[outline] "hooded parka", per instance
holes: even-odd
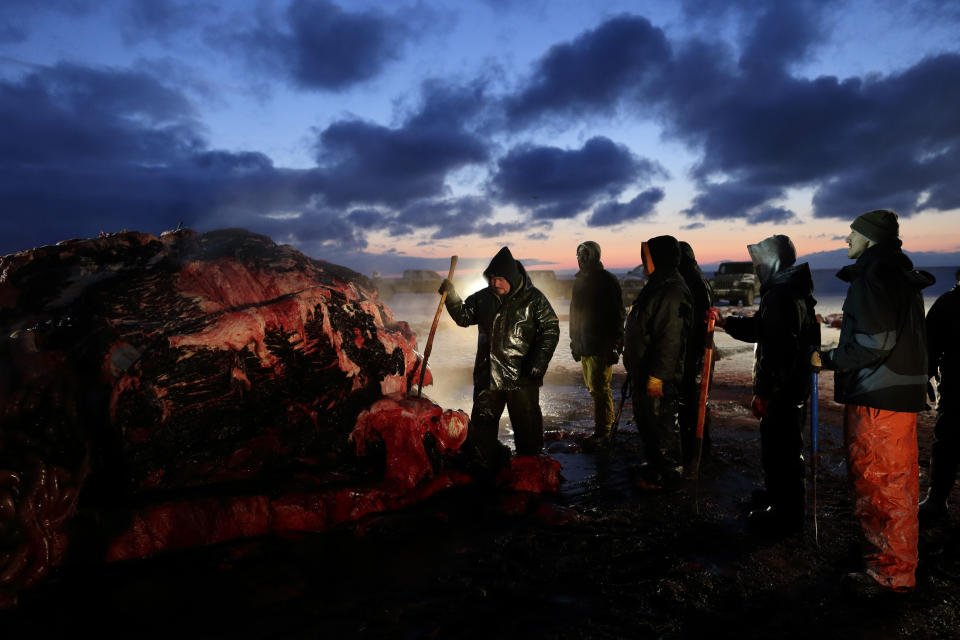
[[[658,236],[647,242],[655,269],[633,303],[625,326],[624,364],[636,382],[645,382],[649,375],[666,382],[679,383],[683,375],[686,340],[693,323],[692,317],[693,299],[690,291],[678,270],[679,260],[679,245],[675,238],[668,236]]]
[[[533,286],[523,266],[512,257],[508,248],[503,247],[493,259],[483,275],[489,280],[495,276],[505,277],[511,284],[511,290],[503,297],[496,294],[492,288],[486,287],[462,300],[454,291],[446,300],[446,307],[450,315],[459,326],[465,327],[476,324],[478,328],[478,339],[473,378],[476,389],[509,390],[528,385],[542,385],[542,375],[546,370],[559,341],[559,321],[547,298]],[[540,371],[541,378],[530,377],[533,370]]]
[[[774,530],[789,531],[802,527],[805,507],[804,466],[802,454],[802,435],[806,400],[810,390],[810,353],[820,345],[820,326],[815,315],[812,276],[807,262],[795,266],[796,251],[788,236],[774,235],[748,248],[762,282],[759,308],[752,317],[731,317],[726,319],[724,329],[732,338],[756,344],[754,374],[754,392],[765,412],[760,421],[761,445],[761,463],[764,473],[767,501],[754,511],[751,523]]]
[[[735,339],[756,344],[754,376],[754,394],[773,402],[803,403],[810,392],[810,371],[809,358],[811,350],[820,346],[820,327],[815,315],[815,300],[812,296],[813,282],[808,263],[794,265],[795,251],[788,237],[780,235],[766,239],[778,245],[782,256],[776,271],[768,272],[760,290],[761,300],[756,314],[751,317],[728,317],[723,330]]]
[[[484,272],[485,278],[504,277],[510,284],[510,291],[500,297],[492,287],[484,288],[463,300],[454,292],[448,292],[446,307],[454,321],[461,326],[478,325],[478,342],[474,370],[474,401],[468,433],[468,449],[478,457],[478,464],[492,471],[506,464],[510,452],[498,441],[498,424],[505,406],[508,410],[513,428],[517,453],[531,455],[539,452],[543,445],[542,414],[539,405],[539,388],[559,340],[559,321],[547,298],[533,286],[522,265],[514,259],[508,248],[503,247]]]
[[[679,384],[682,380],[687,334],[691,330],[693,301],[690,291],[678,271],[680,257],[678,241],[670,236],[658,236],[646,242],[653,268],[647,283],[636,298],[627,317],[625,330],[624,363],[632,379],[634,412],[649,466],[648,477],[644,480],[653,486],[671,482],[679,477],[683,462],[682,446],[678,421],[679,399]],[[651,377],[662,383],[662,396],[656,397],[647,393]]]

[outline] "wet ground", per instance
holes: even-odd
[[[845,600],[838,586],[841,575],[859,568],[859,533],[845,479],[839,406],[832,402],[828,375],[821,382],[820,464],[814,513],[812,477],[808,479],[808,522],[803,533],[775,541],[748,534],[744,517],[751,492],[760,486],[758,429],[749,411],[749,348],[718,335],[721,353],[711,394],[713,444],[699,480],[671,493],[643,492],[633,485],[643,456],[627,402],[613,449],[600,455],[580,452],[577,442],[592,429],[591,405],[574,362],[552,366],[542,393],[550,454],[564,465],[560,495],[549,497],[507,495],[477,488],[458,488],[406,512],[374,516],[350,528],[287,539],[270,538],[116,565],[69,565],[27,596],[18,610],[0,615],[0,637],[64,637],[85,630],[102,637],[391,638],[960,638],[960,508],[954,506],[944,526],[922,532],[917,591],[907,599],[864,604]],[[444,382],[442,405],[469,407],[471,352],[446,361],[434,351],[434,374]],[[933,416],[927,412],[920,421],[921,482],[924,487]],[[618,366],[613,384],[618,391],[624,375]],[[504,418],[502,436],[509,443],[509,420]]]

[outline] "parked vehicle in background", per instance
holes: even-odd
[[[573,278],[565,279],[558,279],[554,271],[550,270],[527,270],[527,273],[530,278],[533,285],[549,298],[570,298],[572,294],[573,282]]]
[[[759,295],[760,283],[751,260],[743,262],[724,262],[719,264],[718,268],[710,282],[714,295],[714,299],[723,299],[732,304],[741,303],[746,306],[753,305],[755,298]]]
[[[400,278],[390,277],[385,278],[374,275],[373,281],[379,292],[380,299],[387,300],[397,293],[436,293],[444,277],[434,271],[429,270],[407,269]]]
[[[636,297],[645,285],[647,280],[645,269],[641,264],[624,275],[620,280],[623,302],[626,307],[631,306]]]

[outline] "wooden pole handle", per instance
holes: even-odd
[[[440,301],[431,327],[420,367],[420,372],[417,391],[417,398],[421,397],[423,382],[427,364],[430,355],[435,334],[445,303],[447,293],[445,290],[441,295]],[[457,255],[451,256],[449,271],[447,279],[452,281],[458,259]]]

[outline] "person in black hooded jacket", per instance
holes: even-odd
[[[623,343],[623,329],[625,313],[620,285],[616,277],[604,268],[600,258],[600,247],[595,241],[585,241],[577,247],[578,272],[573,286],[569,314],[570,347],[573,360],[581,362],[585,384],[594,401],[594,433],[583,442],[586,450],[603,447],[608,443],[614,418],[614,403],[610,386],[613,366],[618,362]]]
[[[788,236],[775,235],[747,247],[761,282],[759,309],[752,317],[720,317],[717,322],[732,338],[757,344],[755,355],[753,413],[760,421],[761,447],[761,464],[764,472],[765,488],[748,516],[748,525],[762,532],[777,535],[799,531],[803,525],[805,510],[804,464],[802,454],[802,432],[811,379],[810,352],[820,347],[820,327],[815,315],[812,276],[807,262],[795,266],[796,250]]]
[[[690,290],[693,300],[693,325],[687,339],[683,379],[681,385],[681,400],[679,412],[679,419],[683,441],[684,465],[691,463],[695,454],[696,430],[701,382],[706,345],[707,327],[707,314],[713,303],[712,290],[698,265],[692,246],[683,241],[679,242],[681,254],[679,272]],[[706,410],[703,437],[703,453],[709,453],[709,410]]]
[[[543,446],[543,423],[539,400],[539,388],[559,340],[559,321],[547,298],[533,286],[522,264],[515,260],[507,247],[503,247],[491,261],[484,274],[490,285],[462,300],[449,280],[444,279],[439,292],[447,291],[446,308],[458,326],[478,325],[478,342],[474,370],[474,399],[466,449],[477,457],[477,465],[495,471],[507,463],[510,453],[497,439],[499,420],[506,406],[512,423],[517,454],[530,455],[539,453]]]
[[[678,241],[673,236],[657,236],[642,244],[641,248],[648,281],[633,303],[625,325],[624,364],[631,378],[635,422],[640,433],[647,463],[646,471],[639,481],[641,488],[658,488],[671,486],[680,479],[683,460],[682,445],[678,421],[679,399],[679,386],[683,376],[686,341],[693,322],[692,314],[693,300],[689,289],[678,271],[680,253]]]

